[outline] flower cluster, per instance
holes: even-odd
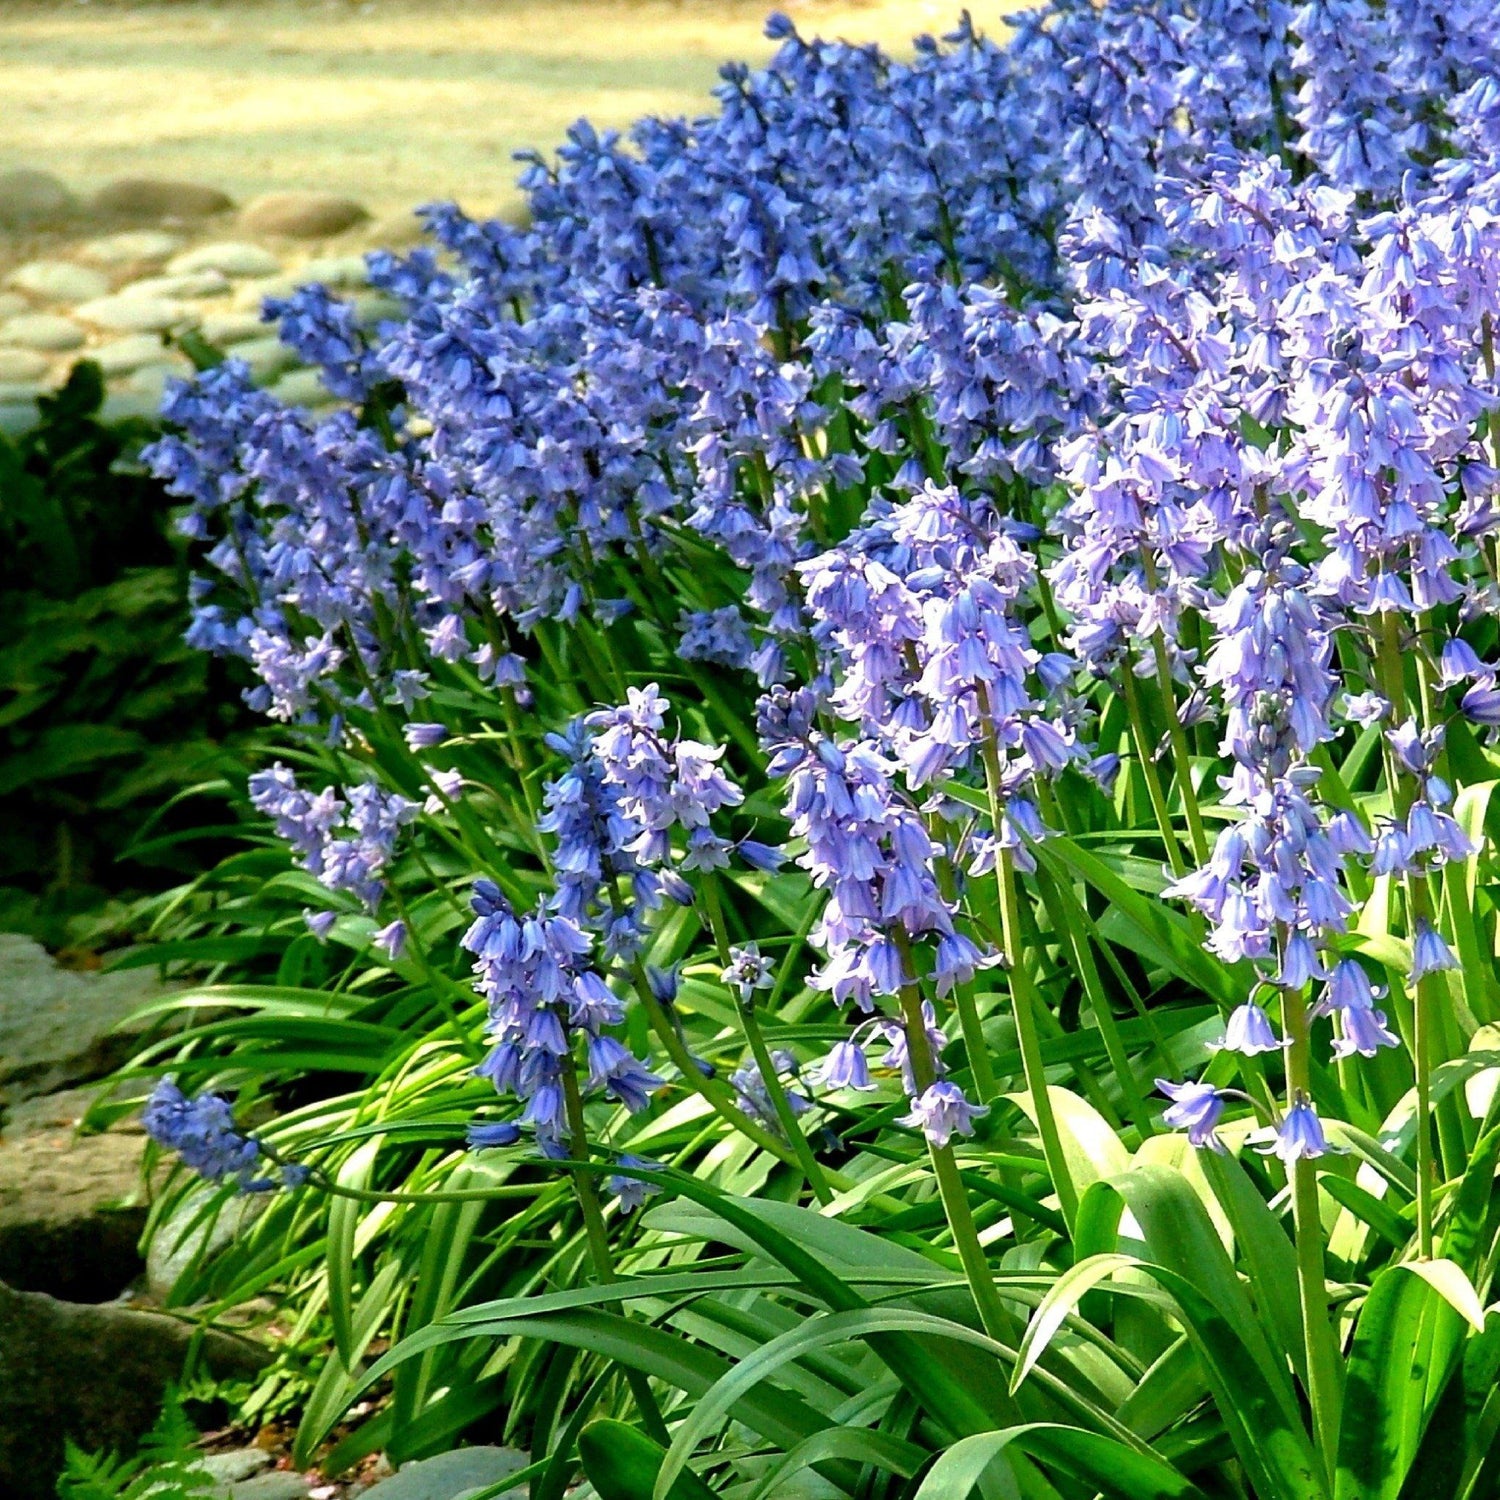
[[[188,1098],[170,1077],[164,1077],[156,1084],[143,1112],[143,1124],[150,1138],[163,1147],[176,1151],[190,1169],[214,1184],[232,1180],[241,1192],[264,1192],[280,1187],[296,1187],[307,1179],[307,1169],[299,1165],[270,1160],[263,1143],[236,1128],[230,1103],[221,1096],[207,1092]]]

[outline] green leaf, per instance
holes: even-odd
[[[652,1500],[666,1451],[631,1425],[615,1420],[602,1419],[587,1425],[579,1435],[578,1446],[585,1473],[601,1500]],[[668,1500],[713,1500],[713,1493],[691,1470],[679,1474],[666,1493]]]
[[[1115,1500],[1204,1500],[1203,1492],[1159,1457],[1137,1451],[1094,1433],[1058,1424],[1039,1423],[970,1436],[947,1450],[925,1477],[913,1500],[966,1500],[992,1463],[1014,1446],[1051,1468],[1079,1480]]]
[[[1449,1376],[1461,1345],[1462,1318],[1424,1276],[1403,1274],[1414,1269],[1414,1262],[1390,1267],[1375,1279],[1357,1322],[1348,1364],[1335,1487],[1335,1500],[1396,1500],[1417,1452],[1428,1415]]]
[[[1021,1345],[1010,1385],[1013,1395],[1046,1349],[1051,1340],[1086,1293],[1121,1269],[1137,1266],[1139,1262],[1135,1256],[1116,1254],[1098,1254],[1077,1263],[1064,1273],[1048,1292],[1032,1317]]]

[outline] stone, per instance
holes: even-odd
[[[45,374],[49,367],[49,362],[44,354],[30,349],[0,347],[0,383],[8,384],[37,380]]]
[[[297,364],[297,355],[274,335],[270,333],[235,345],[233,352],[235,358],[244,361],[249,367],[253,378],[263,383],[273,380]]]
[[[373,246],[386,249],[404,249],[428,239],[423,223],[414,211],[406,210],[378,218],[366,226],[362,233],[362,238]]]
[[[0,405],[14,405],[27,402],[34,402],[41,393],[41,386],[36,381],[20,380],[18,381],[0,381]]]
[[[169,381],[181,378],[191,373],[192,366],[189,361],[184,360],[177,362],[163,362],[142,366],[131,373],[125,381],[126,389],[138,392],[151,398],[159,404]]]
[[[107,391],[97,420],[107,425],[131,418],[156,418],[159,414],[159,402],[148,395],[137,392],[116,389]]]
[[[319,239],[338,234],[368,218],[367,210],[356,201],[336,195],[318,192],[278,192],[258,198],[243,210],[240,221],[244,228],[254,233],[297,239]]]
[[[147,1252],[147,1291],[150,1296],[165,1305],[171,1305],[173,1290],[185,1271],[195,1264],[201,1264],[246,1228],[265,1209],[266,1195],[237,1195],[221,1201],[218,1211],[210,1216],[203,1215],[206,1206],[221,1196],[217,1187],[205,1184],[190,1189],[173,1207],[164,1220],[154,1226]]]
[[[195,299],[222,295],[229,290],[229,281],[220,273],[211,269],[145,278],[131,282],[119,288],[117,295],[122,296],[176,299]]]
[[[296,268],[293,273],[300,284],[317,283],[335,289],[350,289],[364,287],[368,281],[368,269],[362,254],[315,258]]]
[[[301,1474],[284,1470],[278,1470],[257,1475],[234,1484],[228,1490],[229,1500],[303,1500],[311,1487],[310,1481]]]
[[[16,293],[0,292],[0,321],[24,314],[30,310],[30,300]]]
[[[232,200],[219,190],[197,183],[145,178],[127,178],[111,182],[97,192],[92,201],[93,212],[101,216],[128,218],[190,220],[210,217],[227,211],[234,206]]]
[[[267,325],[253,312],[224,311],[205,314],[199,330],[207,341],[221,348],[239,345],[264,333]]]
[[[323,384],[317,371],[309,369],[298,369],[284,375],[270,387],[271,394],[284,404],[290,406],[320,407],[330,404],[334,399]]]
[[[84,331],[69,318],[57,314],[37,313],[12,317],[0,326],[0,342],[38,350],[61,351],[74,349],[85,343]]]
[[[231,1484],[248,1479],[270,1466],[273,1460],[271,1453],[254,1446],[205,1455],[196,1465],[216,1480],[225,1484]]]
[[[34,228],[58,223],[71,217],[77,211],[77,202],[72,193],[53,175],[39,171],[18,169],[0,173],[0,228],[12,230]]]
[[[396,1474],[377,1483],[363,1493],[362,1500],[456,1500],[495,1484],[526,1466],[525,1456],[513,1449],[491,1446],[476,1446],[455,1450],[426,1459],[403,1464]],[[505,1492],[513,1496],[521,1493],[520,1488]]]
[[[235,290],[231,305],[237,310],[258,312],[266,298],[285,298],[295,291],[298,283],[288,276],[278,275],[273,277],[259,278],[241,283]]]
[[[81,1137],[77,1130],[93,1098],[89,1090],[73,1090],[27,1100],[10,1111],[0,1138],[0,1281],[19,1291],[42,1292],[76,1302],[100,1302],[116,1296],[144,1269],[136,1245],[147,1218],[141,1200],[144,1135],[138,1123],[122,1123],[106,1131]]]
[[[359,294],[352,298],[359,326],[364,329],[374,329],[384,322],[402,319],[406,310],[400,300],[378,291]]]
[[[214,1329],[202,1335],[196,1325],[158,1313],[140,1311],[116,1305],[80,1305],[0,1286],[0,1494],[11,1500],[52,1500],[67,1438],[88,1450],[131,1447],[158,1415],[166,1384],[181,1380],[190,1350],[215,1379],[247,1378],[262,1369],[270,1357],[261,1346]]]
[[[109,281],[99,272],[65,261],[33,261],[20,266],[6,278],[8,285],[48,301],[81,302],[106,295],[109,290]]]
[[[178,255],[166,266],[169,273],[180,274],[215,270],[226,277],[237,278],[275,275],[282,269],[277,257],[262,247],[248,242],[221,242],[197,246]]]
[[[161,991],[150,969],[123,970],[115,973],[81,972],[60,968],[41,945],[23,935],[0,933],[0,1104],[8,1104],[102,1077],[123,1064],[139,1045],[145,1024],[125,1026],[130,1014]]]
[[[125,336],[99,346],[89,352],[89,357],[98,363],[106,376],[128,375],[139,368],[161,361],[168,347],[159,335],[144,333]]]
[[[179,301],[160,297],[115,295],[84,303],[74,309],[75,315],[83,320],[111,330],[142,332],[162,332],[195,320],[195,315]]]
[[[169,232],[156,230],[126,231],[92,240],[81,246],[77,252],[81,258],[95,264],[112,265],[146,264],[164,261],[182,246],[182,238]]]

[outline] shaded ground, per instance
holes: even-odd
[[[218,186],[239,200],[287,187],[328,188],[363,200],[377,215],[445,196],[487,213],[509,199],[515,148],[553,145],[577,116],[620,125],[643,113],[698,113],[724,57],[764,58],[771,50],[760,29],[773,0],[637,0],[238,0],[180,0],[138,5],[116,0],[5,0],[0,6],[0,166],[46,169],[81,193],[128,174],[183,178]],[[901,47],[917,31],[947,29],[959,0],[872,0],[868,3],[787,4],[803,29]]]

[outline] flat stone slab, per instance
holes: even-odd
[[[222,273],[211,269],[192,272],[184,272],[146,278],[129,283],[119,289],[118,295],[136,297],[158,297],[170,299],[193,299],[219,296],[229,291],[229,282]]]
[[[168,272],[174,274],[215,271],[226,277],[237,278],[276,275],[282,268],[277,257],[259,245],[246,242],[221,242],[196,247],[177,255],[167,266]]]
[[[49,367],[49,361],[43,353],[33,349],[0,347],[0,383],[7,384],[37,380],[46,373]]]
[[[6,278],[7,285],[49,301],[62,302],[80,302],[104,296],[109,292],[109,280],[101,273],[68,261],[33,261],[20,266]]]
[[[122,1122],[110,1131],[82,1137],[76,1132],[93,1098],[91,1091],[80,1089],[29,1099],[8,1111],[0,1138],[0,1280],[16,1290],[40,1292],[78,1302],[99,1302],[117,1296],[143,1269],[137,1245],[147,1214],[140,1202],[145,1135],[137,1122]]]
[[[397,1473],[363,1492],[362,1500],[459,1500],[496,1483],[526,1466],[526,1457],[516,1450],[492,1446],[477,1446],[455,1450],[427,1459],[404,1464]],[[505,1493],[515,1495],[522,1493],[519,1488]]]
[[[128,1035],[115,1031],[131,1012],[160,992],[158,982],[150,970],[129,970],[111,974],[79,972],[60,968],[42,946],[24,935],[0,933],[0,1104],[9,1104],[101,1077],[125,1062],[138,1043],[139,1031]]]
[[[125,336],[100,346],[90,352],[89,357],[97,362],[107,376],[127,375],[140,368],[161,361],[167,352],[167,347],[159,335],[147,333]]]
[[[131,295],[117,295],[83,303],[75,309],[76,316],[85,321],[110,330],[142,332],[161,332],[194,320],[195,315],[179,301],[160,297]]]
[[[183,242],[181,236],[158,230],[123,231],[91,240],[80,247],[78,253],[81,258],[94,264],[113,265],[146,264],[163,261],[180,249]]]
[[[85,341],[84,331],[71,319],[57,314],[36,313],[13,316],[0,326],[0,343],[39,350],[64,351],[80,347]]]
[[[204,316],[200,330],[206,340],[220,347],[227,347],[257,338],[265,333],[267,326],[254,312],[225,311],[208,313]]]
[[[270,1356],[256,1344],[212,1330],[200,1339],[193,1322],[112,1305],[80,1305],[0,1286],[0,1494],[11,1500],[53,1500],[67,1438],[90,1450],[130,1447],[158,1416],[165,1387],[183,1376],[190,1345],[197,1345],[208,1371],[220,1379],[249,1377],[262,1368]]]

